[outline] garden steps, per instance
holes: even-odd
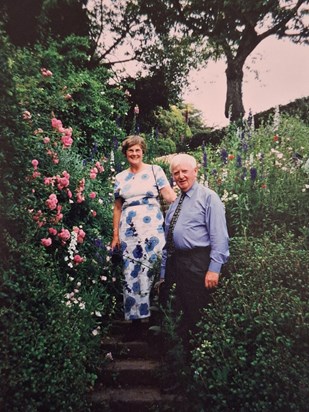
[[[175,410],[174,408],[180,400],[173,394],[163,394],[160,389],[160,379],[159,372],[161,364],[160,346],[157,338],[154,336],[149,337],[147,330],[149,324],[145,322],[144,332],[138,336],[134,341],[126,342],[124,341],[130,326],[129,322],[121,321],[115,321],[111,330],[110,336],[102,340],[102,355],[104,359],[103,366],[99,374],[98,381],[91,396],[92,406],[92,412],[114,411],[121,412],[131,411],[138,412],[169,410]]]

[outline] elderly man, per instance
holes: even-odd
[[[226,223],[224,206],[219,197],[214,191],[197,182],[197,164],[195,158],[187,154],[179,154],[172,158],[170,169],[174,180],[182,193],[170,207],[167,213],[165,222],[166,244],[163,254],[160,278],[166,282],[167,289],[175,283],[176,308],[183,313],[180,330],[185,348],[189,342],[189,330],[195,332],[195,327],[201,316],[200,311],[209,303],[211,292],[218,284],[221,267],[227,260],[229,255],[228,240],[228,233]]]

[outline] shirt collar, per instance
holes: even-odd
[[[199,182],[195,181],[191,188],[186,192],[186,194],[190,199],[192,195],[198,185],[198,183]]]

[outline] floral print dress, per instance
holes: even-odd
[[[127,169],[116,175],[114,190],[115,199],[122,197],[123,203],[119,231],[124,260],[124,285],[123,289],[124,305],[124,316],[126,320],[145,318],[150,316],[150,292],[153,281],[153,274],[152,267],[160,255],[165,242],[163,226],[163,216],[158,198],[158,191],[169,183],[162,168],[157,165],[148,165],[139,172],[134,174]]]

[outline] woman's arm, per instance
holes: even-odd
[[[122,208],[122,200],[121,198],[117,198],[114,203],[113,216],[113,236],[111,244],[111,247],[113,250],[116,246],[120,246],[119,230],[120,216],[121,218]]]
[[[164,186],[160,191],[160,192],[164,199],[167,203],[171,203],[174,202],[177,196],[175,192],[171,187],[170,185],[166,185],[168,186]]]

